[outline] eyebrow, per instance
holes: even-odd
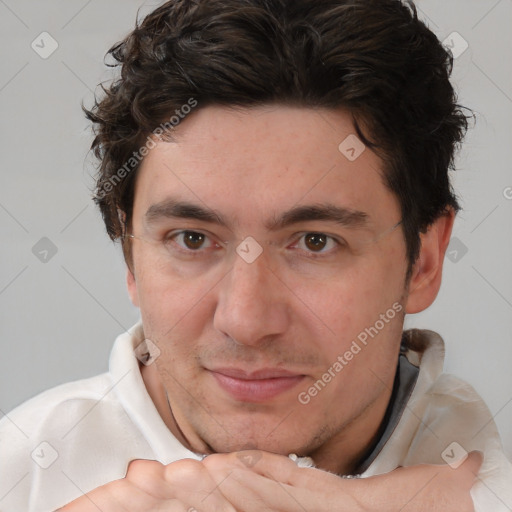
[[[327,203],[299,206],[294,207],[274,217],[264,224],[268,231],[276,231],[300,223],[315,221],[324,221],[333,222],[346,227],[361,228],[368,227],[369,222],[368,213]],[[188,219],[217,224],[228,228],[228,222],[219,214],[213,210],[197,204],[169,198],[149,207],[145,214],[145,221],[148,226],[166,218],[175,218]]]
[[[287,227],[296,224],[313,221],[326,221],[336,223],[346,227],[366,227],[369,223],[368,215],[361,211],[329,204],[318,204],[314,205],[297,206],[285,212],[270,222],[266,224],[267,230],[273,231]]]
[[[192,219],[210,223],[214,223],[226,226],[226,223],[222,217],[212,210],[192,203],[175,200],[170,198],[149,207],[145,214],[145,220],[147,224],[152,224],[164,218],[173,218]]]

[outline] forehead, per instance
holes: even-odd
[[[301,204],[331,204],[346,208],[365,212],[375,225],[386,225],[399,218],[399,208],[397,200],[384,184],[382,177],[383,170],[381,160],[358,140],[350,115],[343,111],[271,106],[237,110],[218,106],[200,108],[183,121],[176,129],[173,142],[158,142],[145,158],[138,172],[135,197],[134,220],[154,204],[164,201],[168,198],[200,204],[238,222],[264,223],[284,211]]]

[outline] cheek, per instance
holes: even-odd
[[[187,347],[191,348],[193,338],[197,339],[204,328],[213,317],[211,301],[212,288],[215,284],[206,279],[186,279],[172,278],[153,269],[149,265],[137,274],[137,287],[142,319],[147,337],[165,342],[164,350],[171,348],[181,350]]]
[[[322,367],[317,369],[315,377],[308,382],[308,387],[302,390],[311,400],[311,406],[318,412],[327,409],[326,417],[330,417],[332,413],[331,404],[335,401],[341,401],[345,409],[340,415],[352,415],[361,410],[392,383],[396,367],[396,361],[403,322],[402,306],[400,302],[402,288],[392,279],[388,281],[385,272],[374,269],[372,274],[368,269],[363,269],[325,287],[323,292],[310,293],[308,299],[323,322],[309,323],[310,332],[311,346],[316,345],[317,354],[321,354]],[[325,335],[326,325],[329,329],[329,335]],[[320,380],[328,385],[324,387]]]
[[[401,299],[403,292],[403,284],[396,266],[383,265],[382,261],[376,261],[347,272],[342,276],[322,282],[309,283],[302,283],[298,279],[292,287],[300,301],[296,301],[296,312],[302,311],[301,315],[305,324],[324,340],[326,336],[336,345],[342,344],[351,340],[367,327],[371,326],[397,302]]]

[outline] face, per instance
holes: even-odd
[[[361,153],[339,150],[340,143],[355,132],[349,114],[339,111],[269,106],[237,111],[221,107],[207,107],[194,112],[177,128],[174,142],[159,142],[143,161],[137,178],[132,227],[133,274],[127,279],[132,300],[140,308],[146,337],[156,344],[161,352],[155,363],[179,427],[193,445],[219,452],[234,451],[250,446],[278,453],[310,453],[335,440],[351,441],[348,433],[373,421],[376,429],[386,407],[395,373],[405,306],[406,247],[401,228],[399,203],[383,182],[381,160],[367,148]]]

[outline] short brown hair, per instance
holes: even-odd
[[[452,56],[418,17],[414,3],[387,0],[170,0],[152,12],[122,41],[110,49],[109,53],[121,70],[121,76],[109,86],[86,114],[96,127],[92,148],[100,163],[95,199],[100,208],[109,236],[113,239],[120,237],[131,223],[136,173],[139,163],[132,158],[153,130],[193,98],[200,108],[207,105],[254,106],[270,103],[347,110],[351,113],[358,136],[384,160],[384,182],[399,200],[409,263],[413,264],[419,253],[420,233],[449,208],[459,209],[447,173],[453,166],[455,149],[464,137],[468,119],[459,105],[449,79],[452,68]],[[123,167],[123,179],[112,185]]]

